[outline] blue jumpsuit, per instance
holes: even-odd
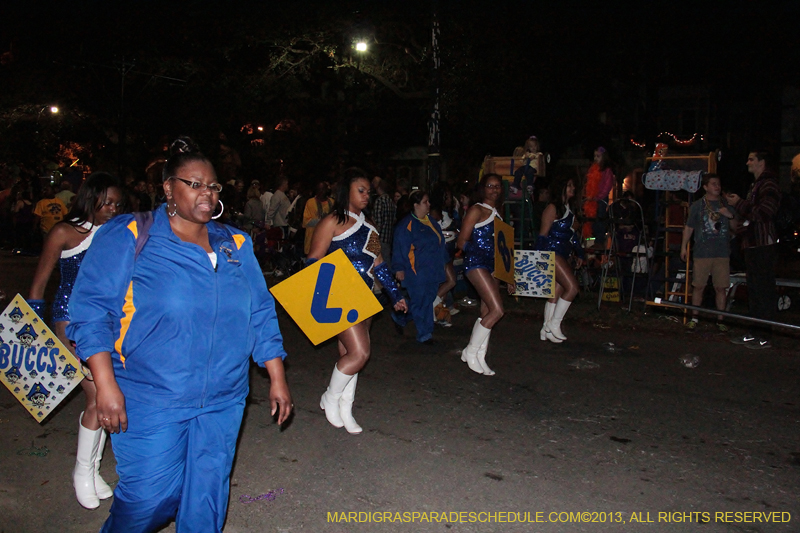
[[[87,222],[79,227],[88,230],[88,234],[82,242],[77,246],[68,250],[62,251],[59,261],[60,273],[60,284],[54,299],[52,310],[52,322],[69,322],[70,318],[68,308],[69,301],[81,263],[88,249],[92,242],[96,230],[100,227]]]
[[[72,320],[66,333],[76,341],[78,355],[85,360],[100,352],[110,351],[117,383],[125,397],[129,430],[111,436],[120,478],[103,532],[151,532],[175,517],[177,532],[222,531],[227,509],[231,468],[249,384],[249,357],[260,365],[277,357],[285,357],[274,304],[256,260],[249,237],[232,228],[213,222],[207,223],[209,242],[216,256],[216,266],[203,248],[180,240],[171,229],[165,209],[157,209],[146,244],[134,261],[136,223],[131,215],[121,215],[102,225],[83,261],[69,305]]]
[[[566,210],[562,217],[553,221],[547,236],[540,236],[536,248],[540,251],[553,251],[558,255],[568,260],[574,251],[579,257],[583,257],[583,250],[577,242],[577,236],[573,228],[574,215],[567,205]]]
[[[437,293],[439,285],[446,280],[444,268],[449,259],[444,237],[438,223],[430,219],[430,226],[409,214],[397,225],[394,234],[392,257],[392,272],[404,272],[403,287],[407,289],[410,297],[409,308],[412,318],[405,313],[392,312],[392,319],[403,327],[413,318],[416,326],[418,342],[424,342],[431,338],[434,330],[433,310],[432,305]]]
[[[498,218],[502,219],[494,208],[486,204],[481,203],[477,204],[491,210],[492,214],[485,220],[475,224],[472,233],[470,240],[464,251],[464,264],[465,272],[477,268],[483,268],[493,274],[495,263],[494,228],[494,219]]]

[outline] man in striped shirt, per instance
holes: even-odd
[[[393,230],[396,214],[396,207],[394,202],[387,192],[385,182],[382,178],[375,176],[372,181],[372,186],[376,194],[373,205],[372,216],[375,226],[380,236],[381,252],[384,261],[391,264]]]

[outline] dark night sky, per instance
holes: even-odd
[[[612,135],[636,136],[650,142],[656,126],[651,101],[661,86],[708,85],[720,106],[764,107],[763,113],[774,114],[775,96],[783,85],[799,83],[797,27],[800,14],[797,2],[770,3],[751,1],[714,2],[711,7],[678,4],[566,1],[548,3],[468,0],[462,2],[439,0],[444,98],[443,140],[445,151],[461,148],[479,152],[506,152],[531,132],[541,136],[554,153],[575,145],[602,141]],[[256,82],[248,77],[265,65],[264,45],[253,44],[253,35],[291,34],[312,27],[343,26],[341,40],[349,27],[384,32],[387,28],[404,27],[409,44],[426,42],[431,2],[235,2],[23,2],[0,7],[0,53],[12,51],[14,62],[0,67],[0,113],[20,105],[59,101],[104,118],[113,127],[117,121],[120,75],[102,67],[124,58],[137,60],[136,71],[157,73],[189,80],[183,85],[132,73],[125,81],[128,128],[147,130],[148,142],[179,130],[230,129],[251,117],[273,120],[283,115],[328,116],[328,121],[354,120],[361,125],[365,140],[381,147],[425,143],[426,100],[403,101],[384,91],[372,97],[372,107],[360,108],[359,91],[368,91],[369,81],[355,76],[345,93],[356,118],[295,96],[316,91],[333,74],[323,68],[305,83],[260,100],[241,90]],[[599,112],[611,113],[616,122],[603,126],[597,122]],[[634,117],[638,99],[647,110]],[[414,72],[426,82],[427,66]]]

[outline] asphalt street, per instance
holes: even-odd
[[[800,532],[800,365],[794,336],[775,335],[773,350],[756,351],[732,344],[709,323],[691,333],[659,312],[623,312],[617,304],[605,304],[598,312],[588,296],[574,305],[562,326],[569,340],[559,346],[538,340],[543,302],[508,298],[508,313],[493,332],[487,361],[498,374],[489,377],[473,373],[459,358],[478,311],[464,308],[450,328],[437,328],[433,348],[416,344],[411,325],[403,338],[397,336],[386,311],[377,317],[372,328],[372,359],[359,378],[354,415],[365,431],[356,437],[329,425],[318,405],[336,358],[332,341],[315,348],[284,313],[279,314],[288,353],[287,374],[295,405],[294,417],[281,430],[270,417],[267,373],[253,367],[250,395],[233,474],[226,532],[629,532]],[[79,507],[70,482],[83,395],[76,393],[40,426],[7,390],[0,393],[0,532],[97,532],[107,515],[111,499],[92,512]],[[36,259],[0,255],[0,287],[11,295],[27,289]],[[106,480],[115,483],[113,452],[108,446],[101,470]],[[680,362],[686,354],[700,358],[693,369]]]

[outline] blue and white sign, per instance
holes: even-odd
[[[516,285],[515,295],[542,298],[552,298],[555,293],[555,252],[546,251],[514,250],[515,261],[514,266],[514,274]]]
[[[38,422],[42,422],[55,408],[83,379],[79,361],[60,341],[44,322],[30,307],[19,293],[0,315],[0,380]]]

